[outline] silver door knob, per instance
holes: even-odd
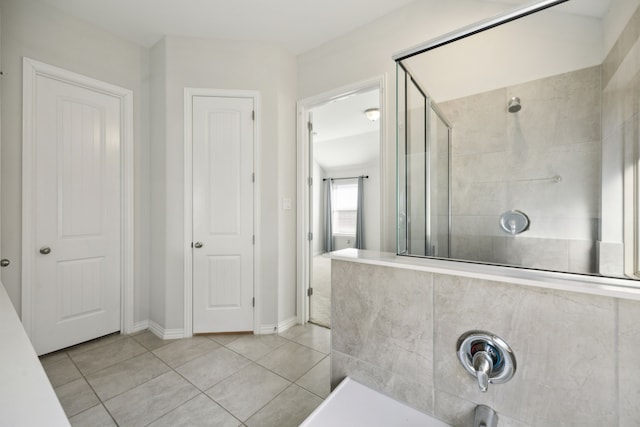
[[[201,242],[195,242],[194,244],[194,248],[197,248],[198,249],[203,247],[203,243]]]
[[[50,253],[51,253],[51,249],[48,247],[41,247],[39,251],[41,254],[46,255]]]
[[[6,259],[1,259],[0,262],[0,267],[6,267],[10,265],[10,260]]]

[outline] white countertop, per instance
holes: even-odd
[[[33,427],[40,426],[55,427],[59,426],[70,427],[69,422],[16,313],[3,285],[0,283],[0,342],[2,346],[0,350],[0,425],[15,427]]]
[[[640,281],[566,273],[542,271],[511,267],[427,258],[402,256],[387,252],[352,249],[345,249],[330,253],[332,259],[382,266],[408,269],[495,281],[567,291],[627,299],[640,300]]]
[[[302,423],[300,427],[385,427],[449,427],[449,425],[429,415],[416,410],[383,394],[361,384],[347,377],[338,386],[320,406]]]

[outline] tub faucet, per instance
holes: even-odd
[[[491,408],[485,405],[477,405],[475,409],[473,427],[497,427],[498,423],[498,416],[496,412]]]

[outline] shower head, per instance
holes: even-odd
[[[515,113],[521,110],[521,106],[520,99],[519,97],[513,97],[509,100],[508,105],[508,111],[511,113]]]

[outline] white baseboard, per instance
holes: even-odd
[[[158,337],[164,339],[175,339],[184,338],[184,329],[166,329],[153,321],[145,320],[134,323],[132,333],[133,333],[148,329]],[[256,334],[272,334],[285,331],[299,323],[298,322],[297,316],[295,316],[278,323],[278,325],[271,324],[261,325]]]
[[[162,339],[177,339],[184,338],[184,329],[166,329],[159,325],[155,322],[149,320],[148,325],[149,330],[157,336]]]
[[[277,325],[273,324],[267,324],[265,325],[260,325],[258,330],[256,333],[261,335],[264,334],[273,334],[278,332],[277,327]]]
[[[145,320],[137,322],[134,323],[132,328],[131,333],[134,333],[148,329],[149,329],[149,322],[148,320]]]
[[[298,320],[296,316],[290,318],[280,322],[276,325],[274,324],[270,324],[260,325],[258,330],[255,334],[272,334],[282,332],[298,324]]]
[[[279,322],[278,327],[278,332],[283,332],[299,323],[298,322],[297,316],[294,316],[286,320]]]

